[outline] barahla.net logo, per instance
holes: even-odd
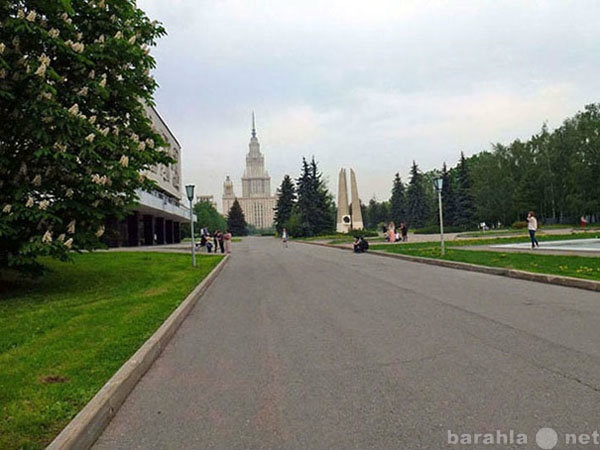
[[[456,433],[448,429],[447,443],[453,445],[479,446],[484,445],[506,446],[525,445],[529,443],[528,435],[511,430],[506,431],[498,430],[494,432],[482,433]],[[561,436],[552,428],[546,427],[538,430],[535,436],[535,442],[540,449],[547,450],[553,449],[559,444],[566,446],[579,446],[576,448],[581,448],[581,446],[600,447],[600,433],[596,430],[590,433],[565,433]]]

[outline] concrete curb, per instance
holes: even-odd
[[[582,289],[600,292],[600,282],[596,281],[563,276],[543,274],[505,268],[481,266],[467,263],[426,258],[407,255],[389,253],[380,251],[369,251],[369,253],[380,256],[395,258],[414,262],[440,266],[462,270],[466,270],[520,279]],[[352,248],[329,244],[322,243],[295,241],[307,244],[352,251]]]
[[[46,450],[74,450],[89,449],[95,442],[109,423],[131,391],[161,353],[201,296],[212,283],[229,259],[228,254],[213,270],[188,296],[149,339],[142,346],[115,374],[48,446]]]

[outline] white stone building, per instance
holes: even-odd
[[[143,174],[157,183],[157,188],[153,192],[137,191],[140,200],[138,206],[134,210],[125,220],[108,222],[104,240],[111,246],[130,246],[167,244],[180,242],[180,223],[190,223],[189,210],[186,206],[187,198],[182,199],[181,172],[181,146],[164,121],[153,107],[146,107],[146,112],[151,120],[153,125],[168,145],[165,150],[176,162],[169,165],[157,165]]]
[[[273,227],[274,211],[278,197],[272,195],[270,186],[271,178],[265,169],[264,158],[260,151],[260,145],[256,136],[254,113],[252,119],[252,133],[249,145],[249,151],[246,157],[246,167],[242,179],[242,193],[241,198],[235,195],[233,183],[228,175],[223,186],[223,213],[227,215],[236,198],[241,206],[247,223],[259,229],[267,229]]]

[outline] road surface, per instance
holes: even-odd
[[[133,392],[96,444],[94,449],[299,449],[536,448],[536,432],[547,426],[555,429],[559,448],[581,448],[566,444],[567,434],[591,439],[600,426],[600,295],[594,292],[506,278],[291,242],[288,249],[274,238],[247,238],[234,245],[231,259],[168,346]],[[487,445],[462,445],[455,440],[482,439],[487,436]],[[538,436],[542,439],[553,439],[545,430]]]

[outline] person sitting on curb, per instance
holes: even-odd
[[[356,236],[353,245],[354,253],[362,253],[366,252],[369,246],[368,242],[361,236]]]

